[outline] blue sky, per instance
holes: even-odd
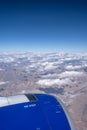
[[[70,51],[87,51],[87,4],[86,0],[36,0],[0,0],[0,49],[1,51],[6,50],[6,51],[11,50],[20,50],[39,51],[55,51],[59,50]]]

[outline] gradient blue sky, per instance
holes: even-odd
[[[55,51],[59,50],[68,51],[87,51],[87,0],[0,0],[0,49],[1,51],[6,50],[20,50],[39,51]]]

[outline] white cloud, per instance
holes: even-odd
[[[0,67],[0,71],[4,70],[5,69],[1,69]]]
[[[68,70],[72,70],[79,69],[81,68],[81,66],[77,66],[70,65],[66,66],[67,71]]]
[[[54,73],[56,74],[49,74],[51,73],[44,75],[40,76],[43,78],[49,78],[52,77],[50,78],[58,77],[58,74]]]
[[[7,56],[9,57],[4,57],[0,58],[0,62],[9,63],[14,61],[14,58]]]
[[[0,82],[0,86],[1,85],[8,83],[10,81],[5,81],[7,82]]]
[[[62,78],[73,76],[81,76],[85,74],[83,72],[71,71],[66,71],[62,73],[58,76]]]
[[[55,69],[59,66],[54,66],[54,65],[50,63],[49,65],[48,63],[47,67],[46,65],[44,69],[47,70]]]
[[[57,79],[43,79],[38,81],[37,83],[41,85],[45,85],[48,86],[56,84],[59,85],[63,85],[67,84],[71,82],[68,78],[64,79],[61,79],[63,80]]]

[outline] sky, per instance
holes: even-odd
[[[60,50],[65,51],[87,51],[87,0],[0,0],[0,51],[16,50],[41,51],[56,51]]]

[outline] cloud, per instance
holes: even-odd
[[[77,76],[81,76],[85,74],[83,72],[73,71],[66,71],[62,73],[58,76],[61,78],[69,77],[73,76],[71,77],[75,76],[73,77]]]
[[[57,79],[43,79],[38,81],[37,84],[44,85],[48,86],[56,84],[59,85],[63,85],[67,84],[71,82],[68,78],[64,79],[61,79],[63,80]]]
[[[55,66],[52,64],[48,64],[47,67],[46,65],[44,69],[47,70],[55,69],[59,66]]]
[[[77,66],[70,65],[66,66],[67,71],[68,70],[72,70],[79,69],[81,68],[81,66]]]
[[[10,82],[8,81],[4,82],[0,82],[0,85],[6,84]]]
[[[9,57],[4,57],[0,58],[0,62],[9,63],[14,61],[14,58],[7,56]]]

